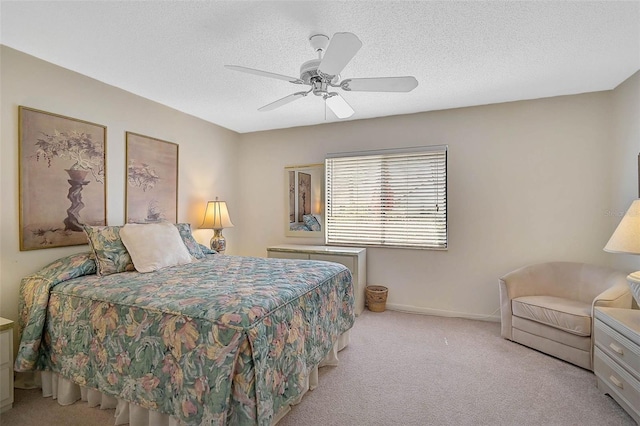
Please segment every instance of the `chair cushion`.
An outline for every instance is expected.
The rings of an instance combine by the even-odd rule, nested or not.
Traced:
[[[581,336],[566,332],[566,331],[524,318],[512,316],[512,333],[514,337],[517,330],[527,334],[540,337],[546,340],[550,340],[558,343],[564,346],[572,347],[583,351],[590,352],[592,343],[591,336]],[[511,340],[530,346],[530,345],[513,337]],[[536,349],[541,350],[540,346],[535,346]]]
[[[548,296],[525,296],[516,298],[512,300],[512,311],[514,316],[524,318],[556,328],[580,336],[591,336],[591,305],[583,302],[558,297]]]

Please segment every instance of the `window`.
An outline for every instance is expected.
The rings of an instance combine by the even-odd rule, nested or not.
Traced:
[[[338,245],[378,246],[429,249],[447,249],[447,146],[437,146],[337,154],[329,154],[325,162],[326,196],[326,243]]]

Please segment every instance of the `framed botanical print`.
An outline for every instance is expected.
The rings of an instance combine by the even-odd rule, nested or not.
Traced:
[[[127,181],[125,195],[125,214],[127,223],[149,223],[163,221],[177,222],[178,170],[178,144],[126,131],[126,149]]]
[[[19,212],[20,250],[29,250],[86,244],[88,240],[81,225],[106,225],[106,181],[105,177],[106,161],[106,126],[26,107],[19,106]]]

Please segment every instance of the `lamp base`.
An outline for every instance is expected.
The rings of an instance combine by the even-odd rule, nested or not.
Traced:
[[[226,247],[226,240],[222,234],[222,229],[214,229],[214,234],[210,241],[210,248],[216,251],[220,254],[224,254]]]

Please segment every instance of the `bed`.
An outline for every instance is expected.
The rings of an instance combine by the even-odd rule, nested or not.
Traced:
[[[157,424],[157,414],[168,424],[274,424],[317,382],[317,368],[324,362],[335,364],[337,351],[346,345],[354,319],[351,274],[343,265],[326,262],[255,258],[206,253],[189,263],[160,269],[153,272],[121,271],[99,276],[100,265],[93,252],[68,255],[21,281],[20,320],[22,335],[14,369],[19,372],[36,370],[47,372],[44,377],[78,388],[71,393],[93,391],[118,405],[117,415],[129,410],[144,410],[149,423]]]
[[[289,230],[292,231],[315,231],[313,232],[321,231],[322,227],[321,228],[322,219],[320,215],[305,214],[307,215],[303,215],[303,222],[289,222]]]

